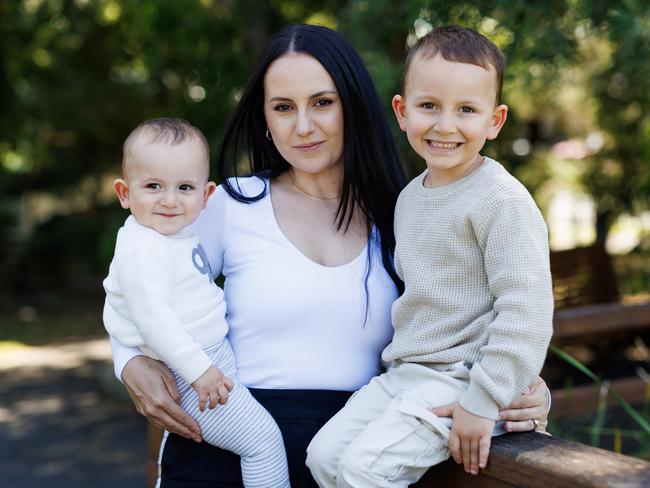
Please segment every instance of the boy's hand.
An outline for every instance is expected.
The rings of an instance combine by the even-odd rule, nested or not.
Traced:
[[[234,385],[231,379],[225,376],[218,368],[211,366],[191,385],[198,394],[199,402],[199,409],[202,413],[205,409],[206,405],[209,399],[208,409],[214,409],[219,404],[225,404],[228,399],[228,393],[233,389]]]
[[[495,425],[495,421],[483,417],[477,416],[465,410],[456,402],[453,413],[453,424],[448,443],[451,454],[454,460],[459,464],[463,464],[466,472],[475,475],[479,473],[479,468],[486,468],[493,430]]]

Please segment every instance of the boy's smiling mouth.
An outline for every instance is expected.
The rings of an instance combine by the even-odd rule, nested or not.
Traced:
[[[438,149],[447,150],[455,149],[463,143],[455,142],[444,142],[425,139],[426,144],[434,149]]]

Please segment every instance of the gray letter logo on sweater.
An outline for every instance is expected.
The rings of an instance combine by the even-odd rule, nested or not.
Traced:
[[[198,244],[198,246],[192,250],[192,260],[195,267],[201,274],[207,274],[209,281],[214,281],[214,280],[208,259],[205,251],[201,244]]]

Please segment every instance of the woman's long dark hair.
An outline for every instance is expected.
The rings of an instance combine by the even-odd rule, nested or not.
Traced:
[[[264,197],[267,190],[255,196],[246,196],[228,180],[228,176],[238,176],[238,163],[241,155],[248,155],[251,174],[267,173],[272,178],[288,170],[290,165],[279,153],[273,143],[265,137],[267,126],[263,110],[264,98],[264,77],[271,62],[288,53],[305,53],[319,61],[334,81],[342,104],[344,118],[343,179],[341,197],[336,215],[337,229],[348,229],[356,206],[362,211],[369,229],[374,225],[378,231],[383,265],[401,293],[404,285],[396,274],[393,264],[395,241],[393,225],[395,204],[399,193],[405,184],[405,177],[394,142],[369,73],[359,55],[340,34],[326,27],[296,24],[288,26],[270,39],[260,56],[229,122],[218,155],[218,175],[227,193],[239,202],[252,202]]]

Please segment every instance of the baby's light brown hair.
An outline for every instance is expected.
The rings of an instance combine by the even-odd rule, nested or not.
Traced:
[[[206,169],[206,173],[209,173],[210,152],[208,143],[202,131],[194,126],[184,119],[163,117],[164,118],[154,118],[146,120],[136,127],[129,135],[123,144],[122,169],[123,176],[127,176],[128,164],[131,162],[134,150],[140,144],[145,144],[158,143],[172,145],[179,144],[189,139],[195,138],[203,148],[205,153]]]
[[[476,65],[488,69],[491,64],[496,70],[496,96],[495,105],[500,103],[505,65],[504,56],[496,45],[484,36],[470,29],[455,25],[436,28],[421,38],[412,46],[407,55],[402,81],[402,93],[405,93],[409,68],[417,55],[423,56],[427,60],[439,54],[447,61],[464,63]]]

